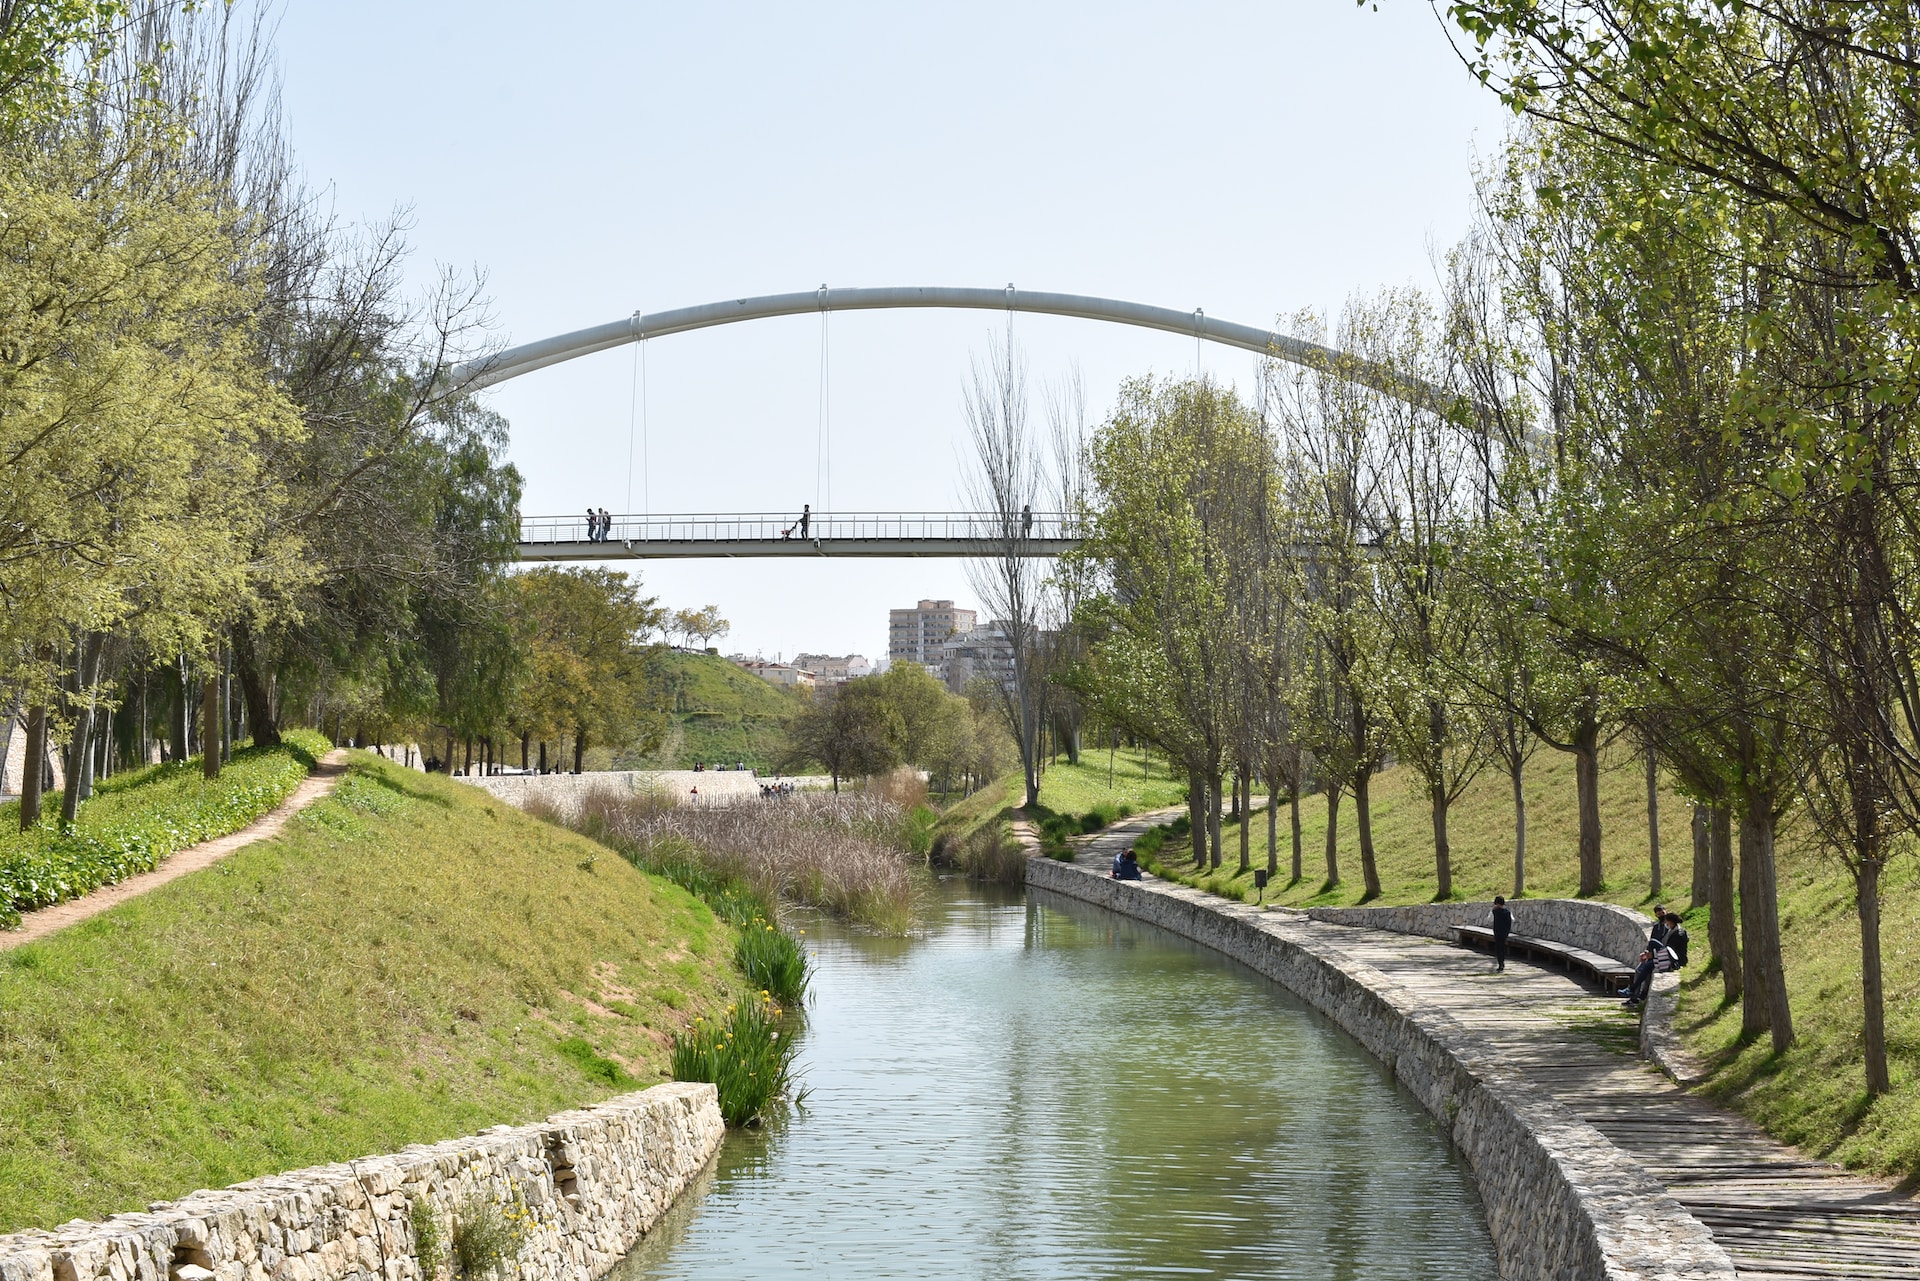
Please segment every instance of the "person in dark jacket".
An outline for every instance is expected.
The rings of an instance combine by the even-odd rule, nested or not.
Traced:
[[[1674,953],[1674,968],[1684,967],[1687,963],[1689,935],[1678,914],[1669,913],[1666,918],[1668,929],[1664,941],[1667,947]]]
[[[1493,933],[1493,941],[1495,961],[1494,972],[1504,972],[1508,941],[1512,927],[1512,914],[1503,896],[1497,895],[1493,901],[1494,905],[1490,915]]]
[[[1110,875],[1112,879],[1138,881],[1143,878],[1133,847],[1128,847],[1113,859]]]

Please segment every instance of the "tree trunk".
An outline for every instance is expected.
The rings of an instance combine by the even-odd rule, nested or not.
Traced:
[[[1440,784],[1434,784],[1430,786],[1431,817],[1434,841],[1437,883],[1436,901],[1444,901],[1453,898],[1451,874],[1450,845],[1448,829],[1449,808],[1445,788]]]
[[[1792,1045],[1794,1034],[1782,959],[1774,855],[1774,830],[1771,795],[1747,789],[1740,838],[1740,885],[1745,997],[1743,1003],[1743,1031],[1770,1030],[1775,1054],[1783,1053]]]
[[[266,672],[261,664],[256,638],[248,627],[243,625],[234,627],[232,637],[232,652],[234,672],[240,683],[248,723],[252,733],[252,741],[256,747],[278,747],[282,742],[275,706]]]
[[[1240,793],[1239,808],[1240,814],[1239,837],[1239,873],[1245,875],[1251,868],[1249,846],[1249,830],[1251,823],[1251,790],[1249,777],[1244,768],[1239,772],[1236,785]]]
[[[1590,897],[1599,894],[1604,886],[1598,790],[1598,727],[1590,724],[1583,727],[1576,741],[1575,754],[1579,828],[1580,897]]]
[[[11,700],[4,718],[0,720],[0,791],[4,790],[10,751],[13,727],[20,719],[23,710],[21,697],[16,693]]]
[[[202,704],[201,734],[202,738],[203,777],[210,780],[219,778],[221,772],[220,687],[217,663],[210,663],[208,672],[203,679],[201,700]]]
[[[1527,817],[1523,775],[1525,765],[1517,756],[1508,762],[1514,809],[1515,832],[1514,879],[1513,898],[1524,897],[1526,880]]]
[[[1291,883],[1296,885],[1303,880],[1303,851],[1302,824],[1300,806],[1299,785],[1296,783],[1292,790],[1289,803],[1291,832]]]
[[[1698,907],[1708,898],[1710,879],[1710,842],[1711,810],[1705,806],[1696,803],[1692,808],[1692,821],[1693,858],[1689,902],[1689,911]]]
[[[1731,811],[1724,805],[1716,805],[1711,809],[1709,888],[1709,944],[1722,970],[1724,1000],[1729,1003],[1741,998],[1743,988],[1743,976],[1735,913],[1734,870],[1731,831]]]
[[[1188,796],[1190,835],[1191,845],[1196,869],[1205,870],[1207,866],[1207,810],[1206,787],[1199,769],[1190,767]]]
[[[191,751],[189,742],[190,698],[186,659],[183,653],[175,663],[166,666],[169,722],[170,754],[172,762],[186,761]]]
[[[1863,1045],[1866,1086],[1869,1097],[1877,1097],[1891,1090],[1886,1045],[1883,977],[1881,948],[1880,909],[1878,890],[1882,862],[1875,849],[1856,853],[1855,865],[1856,901],[1861,933],[1864,1030]]]
[[[1327,819],[1325,843],[1326,886],[1330,889],[1340,883],[1337,847],[1338,812],[1342,791],[1338,785],[1330,785],[1326,787],[1327,809]]]
[[[547,744],[545,740],[541,740],[539,744],[538,769],[539,773],[543,775],[547,773]]]
[[[527,770],[529,758],[530,733],[524,732],[520,735],[520,749],[521,763],[520,767],[523,773]]]
[[[1662,877],[1659,820],[1657,766],[1656,753],[1650,747],[1646,754],[1645,768],[1651,873],[1650,895],[1657,900],[1662,892]]]
[[[1382,893],[1371,834],[1370,794],[1371,768],[1364,765],[1356,771],[1354,786],[1358,839],[1364,885],[1363,902],[1378,898]]]
[[[576,732],[574,743],[574,771],[576,775],[584,773],[584,755],[587,744],[587,733],[583,727]],[[836,781],[836,791],[838,790]]]
[[[1208,806],[1209,868],[1216,871],[1220,866],[1222,854],[1221,818],[1222,806],[1221,788],[1225,778],[1217,772],[1212,775],[1208,792]]]
[[[1277,835],[1278,821],[1279,791],[1269,779],[1269,794],[1267,807],[1267,873],[1270,882],[1277,879],[1278,867]]]
[[[47,709],[42,702],[29,707],[26,713],[22,786],[20,800],[20,828],[24,832],[36,825],[40,818],[47,744]]]

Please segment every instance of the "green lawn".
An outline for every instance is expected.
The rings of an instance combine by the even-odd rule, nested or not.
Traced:
[[[714,1014],[739,992],[732,931],[680,887],[644,875],[590,840],[529,818],[472,788],[356,753],[338,792],[296,817],[284,834],[50,938],[0,955],[0,1232],[101,1216],[204,1187],[526,1121],[666,1078],[670,1034],[699,1014]]]
[[[1685,913],[1696,959],[1682,987],[1678,1022],[1687,1044],[1713,1068],[1705,1089],[1784,1139],[1823,1157],[1905,1180],[1920,1179],[1920,858],[1910,851],[1891,865],[1883,887],[1883,950],[1893,1093],[1868,1106],[1860,1053],[1859,937],[1850,879],[1836,860],[1821,851],[1803,827],[1790,824],[1780,833],[1778,856],[1785,963],[1799,1044],[1776,1060],[1767,1041],[1742,1043],[1738,1007],[1721,1008],[1721,981],[1711,972],[1705,907]],[[1374,835],[1385,904],[1429,902],[1435,889],[1430,811],[1410,772],[1392,768],[1374,782]],[[1578,885],[1576,790],[1570,756],[1542,750],[1528,766],[1529,895],[1572,897]],[[1480,777],[1455,808],[1449,821],[1456,896],[1479,900],[1512,890],[1513,811],[1505,775]],[[1602,773],[1601,806],[1606,887],[1601,898],[1645,910],[1652,902],[1644,777],[1639,760],[1621,756]],[[1285,808],[1278,824],[1281,880],[1268,890],[1267,901],[1299,906],[1358,903],[1362,887],[1352,800],[1341,805],[1338,848],[1341,882],[1327,887],[1324,860],[1325,806],[1321,797],[1303,802],[1304,878],[1289,885],[1290,839]],[[1665,903],[1685,910],[1691,876],[1690,806],[1663,789],[1660,822]],[[1252,902],[1252,877],[1237,874],[1238,829],[1228,824],[1221,872],[1193,875],[1186,838],[1170,839],[1154,861],[1181,880]],[[1254,814],[1249,843],[1253,866],[1265,865],[1266,814]]]
[[[670,710],[667,734],[656,751],[646,755],[621,755],[612,761],[616,768],[691,768],[695,762],[733,764],[740,762],[768,774],[785,748],[785,726],[801,705],[797,695],[783,691],[719,656],[658,649],[649,654],[650,676],[666,698]]]
[[[1069,764],[1064,757],[1046,767],[1042,775],[1039,803],[1042,817],[1054,814],[1082,817],[1098,807],[1126,808],[1135,813],[1181,804],[1186,788],[1184,778],[1170,777],[1170,765],[1162,755],[1144,754],[1141,749],[1120,749],[1110,760],[1107,751],[1085,751],[1079,765]],[[990,821],[1006,821],[1023,798],[1022,776],[1016,771],[950,806],[941,816],[939,831],[960,840]]]
[[[130,771],[99,783],[93,797],[81,804],[72,831],[59,829],[59,795],[45,797],[40,825],[24,832],[19,829],[17,800],[0,807],[0,929],[13,923],[17,913],[54,904],[147,870],[180,848],[240,830],[287,799],[331,745],[323,735],[309,731],[292,731],[282,746],[270,749],[246,747],[236,751],[216,780],[203,778],[200,757]]]

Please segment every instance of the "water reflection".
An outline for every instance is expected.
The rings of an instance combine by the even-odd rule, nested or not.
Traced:
[[[808,926],[819,975],[803,1055],[809,1107],[770,1134],[731,1135],[705,1186],[695,1190],[616,1273],[617,1279],[816,1277],[1118,1277],[1169,1272],[1203,1277],[1442,1278],[1494,1276],[1491,1248],[1470,1179],[1432,1123],[1366,1054],[1276,986],[1202,948],[1056,895],[1010,893],[953,880],[937,887],[928,932],[905,946],[852,935],[824,922]]]

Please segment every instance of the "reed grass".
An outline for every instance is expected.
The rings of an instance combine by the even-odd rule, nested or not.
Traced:
[[[716,1086],[723,1119],[730,1128],[757,1124],[769,1118],[781,1103],[802,1101],[806,1091],[795,1089],[793,1066],[797,1045],[780,1005],[767,997],[736,1002],[720,1020],[697,1019],[690,1028],[674,1036],[671,1060],[675,1080],[710,1082]]]
[[[613,847],[645,869],[688,883],[666,868],[690,863],[721,885],[733,881],[761,898],[768,917],[781,899],[820,909],[885,932],[906,933],[912,928],[915,892],[904,811],[879,793],[801,794],[770,800],[749,799],[734,805],[682,806],[665,796],[604,791],[591,792],[570,815],[545,814]]]

